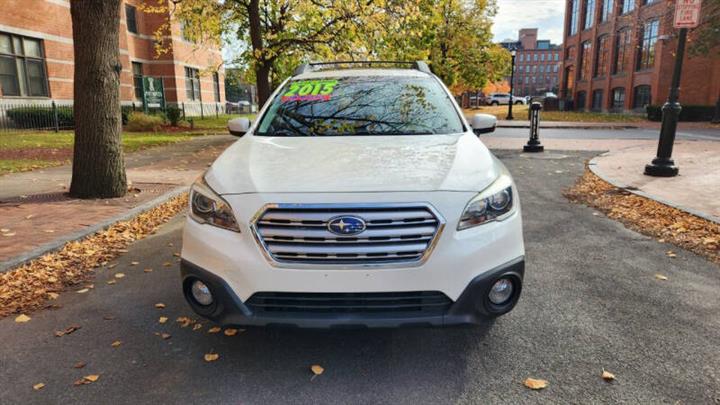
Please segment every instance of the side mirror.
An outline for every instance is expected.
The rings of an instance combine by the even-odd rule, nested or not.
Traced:
[[[495,116],[488,114],[475,114],[472,118],[471,122],[471,126],[475,134],[479,136],[481,134],[494,132],[497,124],[497,120]]]
[[[230,133],[235,136],[241,137],[247,133],[251,125],[251,121],[247,118],[236,118],[228,121],[228,129]]]

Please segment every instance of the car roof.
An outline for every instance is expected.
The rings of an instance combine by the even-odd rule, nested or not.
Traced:
[[[293,75],[292,80],[297,80],[316,79],[332,77],[366,77],[370,76],[381,77],[381,76],[388,77],[430,77],[429,74],[413,69],[385,69],[374,68],[370,69],[333,69],[313,71],[294,76]]]

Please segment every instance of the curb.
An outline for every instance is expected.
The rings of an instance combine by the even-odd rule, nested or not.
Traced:
[[[634,188],[611,179],[600,170],[597,165],[597,159],[611,152],[605,152],[591,159],[588,163],[588,167],[593,173],[606,182],[617,188],[622,189],[636,195],[659,202],[660,203],[677,209],[712,222],[720,224],[720,218],[699,211],[695,209],[685,207],[667,200],[655,196]]]
[[[574,129],[591,130],[595,129],[600,130],[615,130],[634,129],[638,129],[638,126],[628,125],[609,125],[587,126],[579,125],[575,126],[551,125],[553,124],[545,125],[541,124],[538,129]],[[530,128],[529,124],[507,125],[509,124],[498,124],[496,128],[524,128],[528,129]]]
[[[189,186],[179,186],[163,194],[128,211],[76,232],[61,237],[45,244],[39,246],[27,252],[9,259],[0,263],[0,273],[3,273],[37,258],[47,253],[58,250],[66,244],[66,243],[82,239],[92,234],[106,229],[118,222],[128,220],[154,208],[171,199],[189,190]]]

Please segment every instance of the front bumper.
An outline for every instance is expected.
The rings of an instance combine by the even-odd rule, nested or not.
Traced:
[[[379,327],[424,326],[446,326],[478,323],[484,319],[491,318],[509,312],[517,302],[520,295],[524,273],[524,257],[520,257],[512,261],[482,273],[470,281],[458,298],[440,313],[414,315],[416,314],[389,312],[351,312],[329,313],[280,312],[272,314],[256,313],[235,294],[227,282],[220,277],[185,260],[181,261],[181,271],[185,295],[192,308],[200,315],[222,325],[280,326],[314,328]],[[494,282],[501,277],[509,277],[515,282],[515,293],[509,302],[500,307],[494,306],[486,299],[489,291]],[[200,279],[210,288],[215,301],[211,306],[205,307],[198,305],[189,295],[189,286],[193,279]]]

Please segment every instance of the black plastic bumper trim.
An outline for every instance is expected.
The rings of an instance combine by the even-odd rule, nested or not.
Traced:
[[[257,316],[235,294],[226,281],[216,275],[185,260],[181,260],[181,273],[183,281],[183,289],[186,298],[195,312],[202,316],[222,325],[263,326],[275,326],[313,328],[365,328],[419,326],[445,326],[481,323],[483,320],[501,315],[510,311],[517,302],[520,294],[524,275],[524,257],[520,257],[512,261],[485,272],[472,280],[460,296],[444,314],[411,316],[388,313],[357,314],[349,313],[309,314],[297,313]],[[500,307],[488,304],[487,295],[493,283],[501,277],[509,277],[515,281],[515,293],[509,302]],[[203,307],[194,302],[189,293],[189,284],[195,279],[200,279],[210,288],[215,298],[214,306]]]

